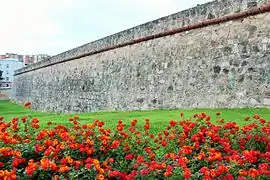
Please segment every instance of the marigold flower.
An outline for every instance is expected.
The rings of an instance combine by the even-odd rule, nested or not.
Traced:
[[[162,163],[161,167],[165,169],[167,166],[165,163]]]
[[[104,179],[104,175],[100,174],[99,176],[98,174],[97,180],[103,180]]]
[[[94,159],[93,162],[94,165],[99,165],[101,163],[96,159]]]
[[[239,175],[243,176],[247,176],[248,173],[246,173],[248,172],[242,169],[241,169],[238,171]]]

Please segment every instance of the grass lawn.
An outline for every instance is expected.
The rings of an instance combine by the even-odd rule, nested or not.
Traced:
[[[36,117],[40,120],[40,125],[45,126],[47,122],[51,121],[55,124],[60,123],[64,125],[71,125],[67,118],[75,115],[79,115],[81,124],[91,123],[95,119],[102,120],[105,122],[105,126],[110,128],[115,127],[118,120],[122,120],[126,123],[134,119],[138,119],[139,125],[143,125],[146,118],[150,119],[151,127],[152,131],[158,131],[164,129],[164,125],[165,127],[171,119],[180,120],[180,112],[184,112],[185,119],[189,118],[196,113],[204,112],[209,115],[216,120],[216,112],[221,112],[221,117],[225,119],[225,121],[234,121],[241,126],[245,124],[244,118],[248,116],[253,116],[254,114],[258,114],[266,120],[270,122],[270,108],[245,108],[241,109],[237,108],[231,109],[192,109],[186,110],[182,109],[176,110],[159,110],[143,111],[121,112],[101,112],[95,113],[67,114],[51,113],[31,112],[31,116]],[[11,103],[8,101],[0,101],[0,115],[9,120],[14,117],[20,117],[25,116],[29,114],[29,109],[26,109],[19,105]]]

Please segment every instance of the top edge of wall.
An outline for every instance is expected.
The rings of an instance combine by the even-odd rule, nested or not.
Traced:
[[[215,0],[182,11],[145,23],[105,37],[72,49],[51,57],[49,59],[35,63],[23,68],[19,69],[15,71],[15,75],[18,74],[54,64],[69,59],[75,58],[82,55],[108,47],[113,46],[133,40],[137,39],[178,28],[193,24],[209,19],[218,18],[223,16],[245,11],[254,7],[259,7],[266,4],[270,4],[270,0]]]

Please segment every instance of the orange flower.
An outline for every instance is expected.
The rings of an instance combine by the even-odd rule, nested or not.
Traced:
[[[100,151],[104,151],[105,149],[105,147],[104,146],[100,146]]]
[[[104,175],[100,174],[99,176],[98,174],[97,180],[103,180],[104,179]]]
[[[257,114],[256,114],[252,117],[255,119],[260,119],[260,116]]]
[[[243,176],[247,176],[247,172],[245,170],[241,169],[239,171],[239,175]]]
[[[64,166],[60,166],[59,171],[61,173],[62,173],[66,172],[70,170],[70,169],[71,168],[66,165],[62,165]]]
[[[211,177],[215,178],[217,175],[216,170],[212,169],[211,168],[210,173]]]
[[[162,163],[161,167],[165,169],[167,166],[165,163]]]
[[[164,174],[165,177],[170,177],[172,174],[172,172],[170,172],[166,171]]]
[[[93,162],[94,165],[99,165],[100,163],[96,158]]]

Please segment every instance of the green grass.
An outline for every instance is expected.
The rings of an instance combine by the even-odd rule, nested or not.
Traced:
[[[176,120],[180,120],[180,112],[184,112],[186,119],[190,117],[194,114],[204,112],[211,116],[215,121],[216,117],[216,112],[221,112],[221,117],[228,121],[235,121],[238,125],[243,125],[246,123],[243,119],[247,116],[253,116],[254,114],[258,114],[268,121],[270,121],[270,108],[235,108],[231,109],[190,109],[186,110],[182,109],[174,110],[159,110],[143,111],[121,112],[107,112],[72,114],[47,113],[37,112],[31,112],[31,116],[36,117],[40,120],[42,126],[46,126],[47,121],[51,121],[55,124],[62,123],[60,124],[69,125],[68,118],[74,115],[79,115],[81,123],[90,123],[94,120],[98,119],[104,121],[106,126],[111,128],[115,126],[118,120],[122,120],[127,123],[131,120],[136,119],[139,121],[139,125],[143,125],[146,118],[150,119],[151,126],[153,131],[161,130],[167,125],[169,120],[173,119]],[[29,114],[29,109],[22,108],[23,106],[11,103],[8,101],[0,101],[0,115],[9,120],[14,117],[21,117],[25,116]]]

